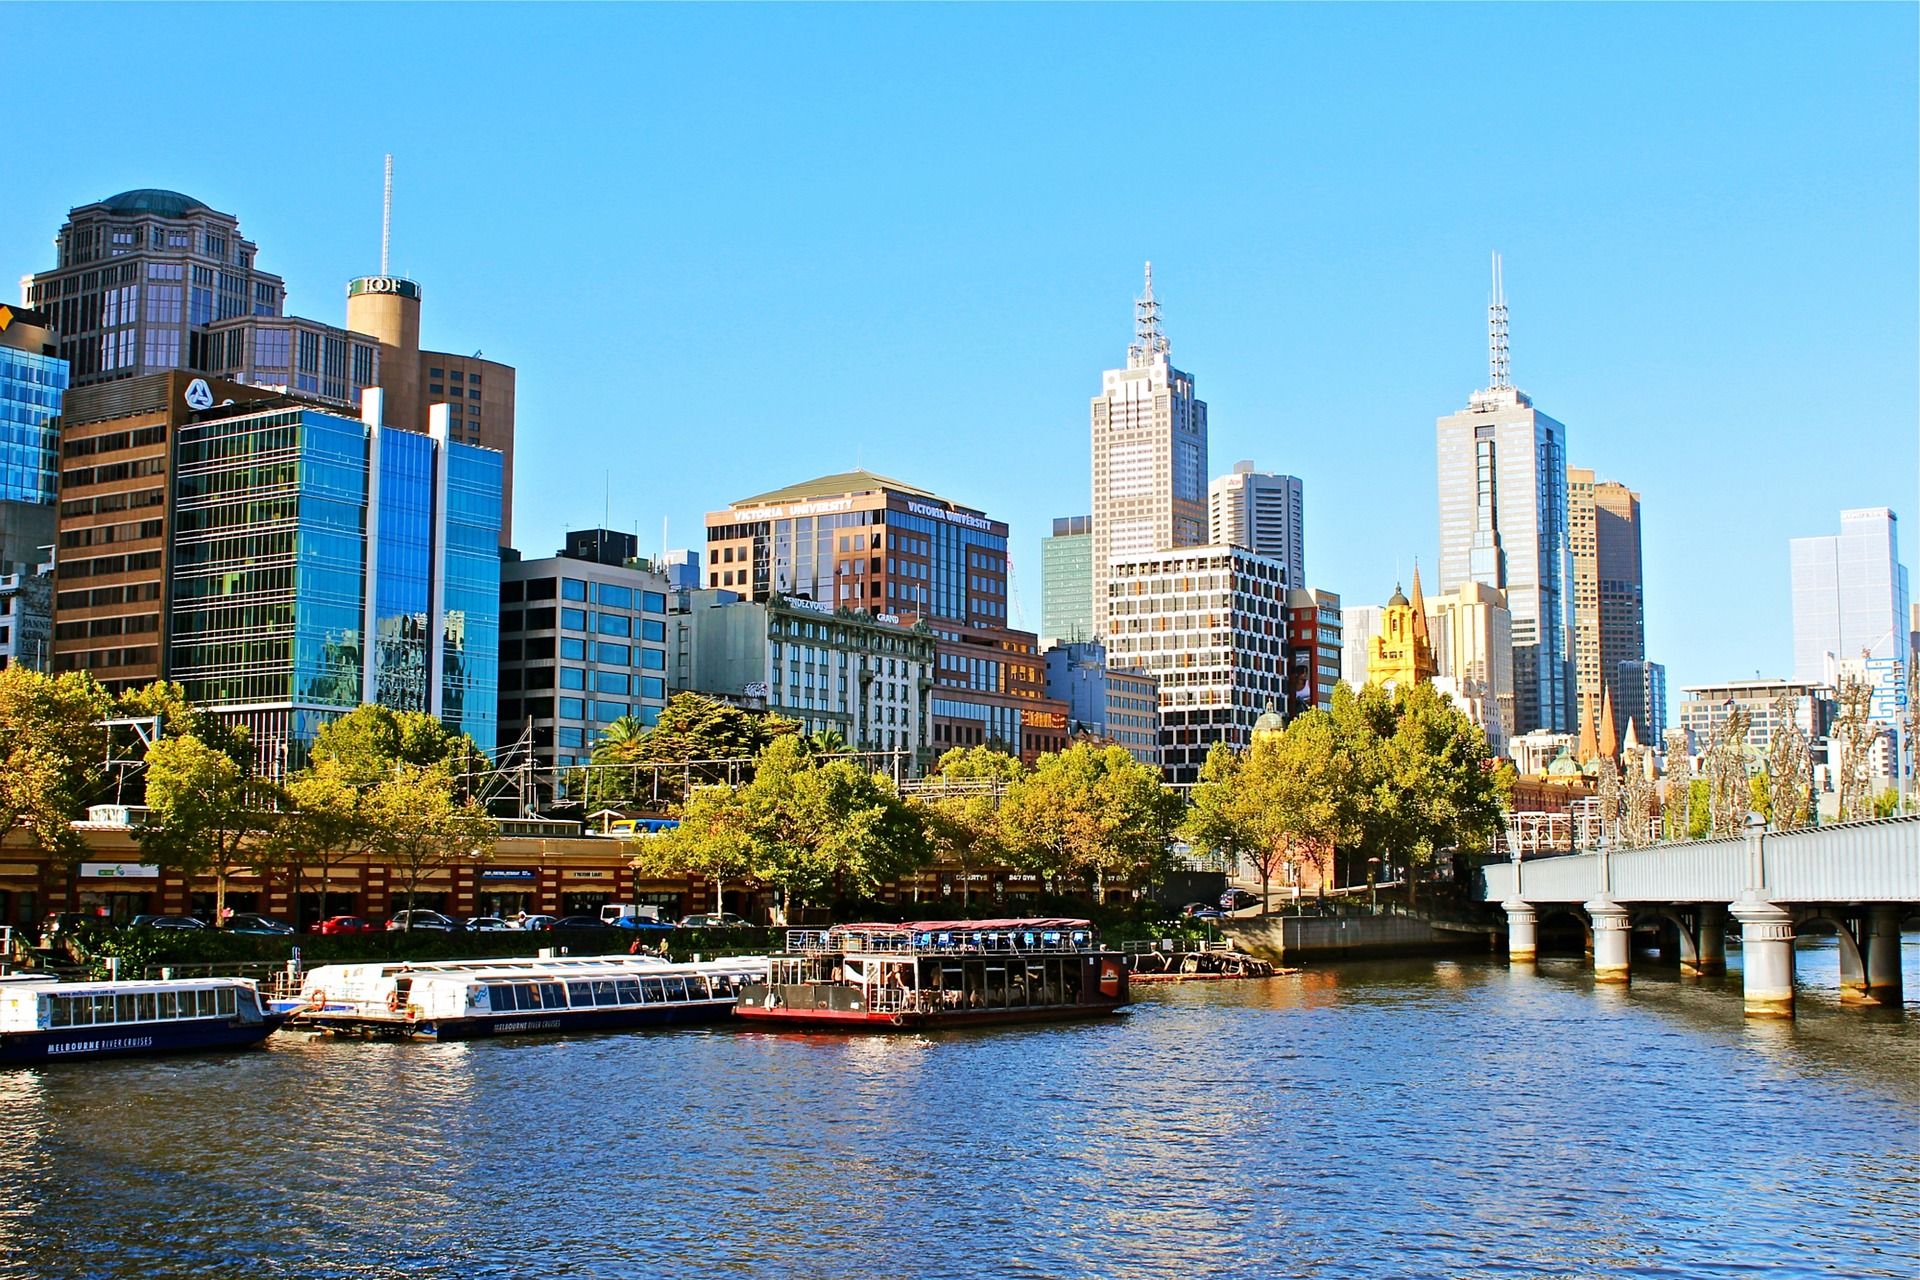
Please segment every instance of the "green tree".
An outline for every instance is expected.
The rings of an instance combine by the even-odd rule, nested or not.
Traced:
[[[581,788],[582,798],[595,807],[652,802],[656,798],[669,803],[685,800],[688,787],[700,782],[734,782],[738,779],[721,770],[698,767],[698,762],[750,760],[775,737],[797,732],[798,724],[775,715],[752,713],[697,693],[680,693],[670,700],[651,729],[637,735],[626,729],[617,736],[605,734],[595,745],[591,763],[601,766],[685,765],[678,778],[668,770],[603,768],[590,771],[591,780]]]
[[[258,865],[258,846],[280,818],[278,790],[269,781],[250,775],[228,753],[185,734],[162,738],[148,750],[146,758],[146,795],[150,816],[138,835],[144,857],[155,865],[176,871],[187,881],[209,874],[216,880],[216,924],[224,928],[228,878],[239,868]]]
[[[298,925],[300,884],[308,867],[319,870],[320,914],[326,916],[332,869],[370,850],[373,832],[368,803],[373,788],[355,781],[337,760],[330,759],[315,764],[289,779],[284,789],[289,809],[263,847],[268,864],[287,869],[292,883],[294,911]]]
[[[1386,745],[1386,765],[1393,792],[1392,825],[1405,853],[1411,898],[1421,869],[1431,867],[1442,852],[1453,851],[1470,855],[1483,854],[1500,828],[1501,802],[1483,732],[1429,683],[1419,683],[1397,692],[1394,701],[1395,728]]]
[[[253,773],[255,761],[250,733],[244,725],[230,724],[211,712],[188,701],[183,687],[176,683],[157,680],[139,688],[126,691],[118,697],[112,714],[121,718],[158,717],[161,737],[189,736],[229,757],[245,773]]]
[[[424,765],[401,763],[370,792],[366,804],[371,850],[395,872],[404,886],[407,912],[414,910],[419,884],[430,875],[470,861],[483,861],[490,856],[497,838],[497,825],[476,800],[459,797],[451,766],[445,761]]]
[[[110,713],[111,699],[89,674],[82,672],[48,676],[17,665],[0,669],[0,843],[23,823],[39,848],[64,861],[76,860],[84,848],[70,824],[102,787],[107,737],[98,723]]]
[[[628,846],[634,851],[633,866],[644,874],[658,877],[698,875],[715,882],[715,909],[723,909],[725,882],[749,877],[754,866],[752,836],[737,789],[724,785],[697,787],[677,812],[678,826],[655,834],[637,836]]]
[[[344,778],[361,785],[373,785],[395,774],[397,765],[421,768],[442,764],[454,785],[485,765],[485,758],[469,736],[451,731],[439,718],[428,713],[395,711],[382,704],[363,704],[320,727],[309,758],[312,766],[327,764],[336,767]]]
[[[1030,772],[1007,787],[998,818],[1005,843],[1015,865],[1053,878],[1072,873],[1085,876],[1102,902],[1108,876],[1130,877],[1136,885],[1162,877],[1169,866],[1171,838],[1182,817],[1183,801],[1123,747],[1075,743],[1063,752],[1042,757]]]
[[[984,746],[950,749],[941,758],[918,798],[935,859],[959,865],[962,875],[962,909],[970,907],[971,878],[978,868],[1005,862],[1009,857],[999,822],[999,803],[1006,789],[1026,773],[1024,765],[1016,758]]]

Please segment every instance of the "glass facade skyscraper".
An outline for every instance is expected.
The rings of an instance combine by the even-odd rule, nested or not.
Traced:
[[[497,673],[499,460],[494,452],[447,441],[443,429],[429,436],[389,430],[310,408],[277,408],[190,423],[179,430],[175,450],[175,525],[170,618],[171,673],[191,698],[251,727],[262,767],[274,772],[298,766],[320,725],[364,700],[435,714],[492,752]]]
[[[58,466],[58,431],[52,420],[59,414],[68,379],[67,362],[56,357],[0,344],[0,500],[50,505],[55,501]]]
[[[1838,661],[1866,659],[1891,660],[1904,665],[1908,653],[1909,589],[1907,570],[1897,559],[1897,516],[1885,507],[1841,511],[1839,535],[1791,539],[1791,561],[1795,658],[1794,679],[1807,683],[1834,683]]]
[[[1093,541],[1090,515],[1054,519],[1052,536],[1042,540],[1042,622],[1040,633],[1043,647],[1054,642],[1090,642],[1096,633],[1093,587]]]

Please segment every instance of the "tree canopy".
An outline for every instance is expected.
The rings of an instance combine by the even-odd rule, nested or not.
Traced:
[[[1171,838],[1185,808],[1179,795],[1163,785],[1157,772],[1135,760],[1124,747],[1077,743],[1059,753],[1042,756],[1033,768],[1007,786],[999,812],[999,831],[1014,864],[1054,879],[1073,874],[1084,876],[1102,898],[1107,877],[1120,876],[1149,881],[1162,878],[1169,865]]]
[[[37,845],[55,856],[71,861],[81,853],[80,841],[69,825],[96,793],[103,777],[107,733],[97,723],[109,714],[112,700],[89,674],[81,672],[49,676],[15,665],[0,669],[0,840],[24,821]]]

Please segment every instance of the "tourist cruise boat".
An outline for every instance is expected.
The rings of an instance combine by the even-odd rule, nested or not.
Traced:
[[[843,925],[823,931],[789,931],[787,953],[771,958],[768,981],[746,986],[735,1009],[736,1016],[760,1025],[809,1029],[888,1030],[1082,1018],[1122,1012],[1129,1002],[1128,968],[1122,955],[1101,947],[1089,921],[1069,919],[1004,919]]]
[[[152,981],[63,982],[14,980],[0,985],[0,1065],[34,1064],[88,1058],[251,1046],[263,1041],[283,1024],[284,1016],[264,1008],[254,983],[245,979],[207,978]]]
[[[303,978],[301,1006],[293,1016],[296,1024],[338,1033],[455,1039],[544,1032],[612,1029],[718,1020],[727,1017],[743,987],[766,979],[767,959],[743,957],[682,964],[638,954],[528,959],[513,958],[445,962],[329,965],[310,970]]]

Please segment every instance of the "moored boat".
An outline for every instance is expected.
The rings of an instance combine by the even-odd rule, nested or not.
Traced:
[[[893,1030],[1085,1018],[1123,1012],[1129,1001],[1128,968],[1122,955],[1102,947],[1088,920],[1046,918],[838,925],[825,931],[789,931],[787,953],[771,958],[768,981],[744,988],[734,1015],[759,1025],[816,1030]]]
[[[264,1008],[254,983],[245,979],[208,978],[152,981],[63,982],[8,982],[0,986],[0,1065],[19,1065],[92,1058],[253,1046],[262,1042],[283,1024],[283,1015]]]
[[[306,973],[302,986],[303,1006],[294,1017],[299,1024],[337,1033],[459,1039],[515,1034],[613,1029],[719,1020],[727,1016],[743,987],[766,976],[765,958],[745,957],[679,964],[648,956],[610,955],[411,964],[405,963],[322,966]]]

